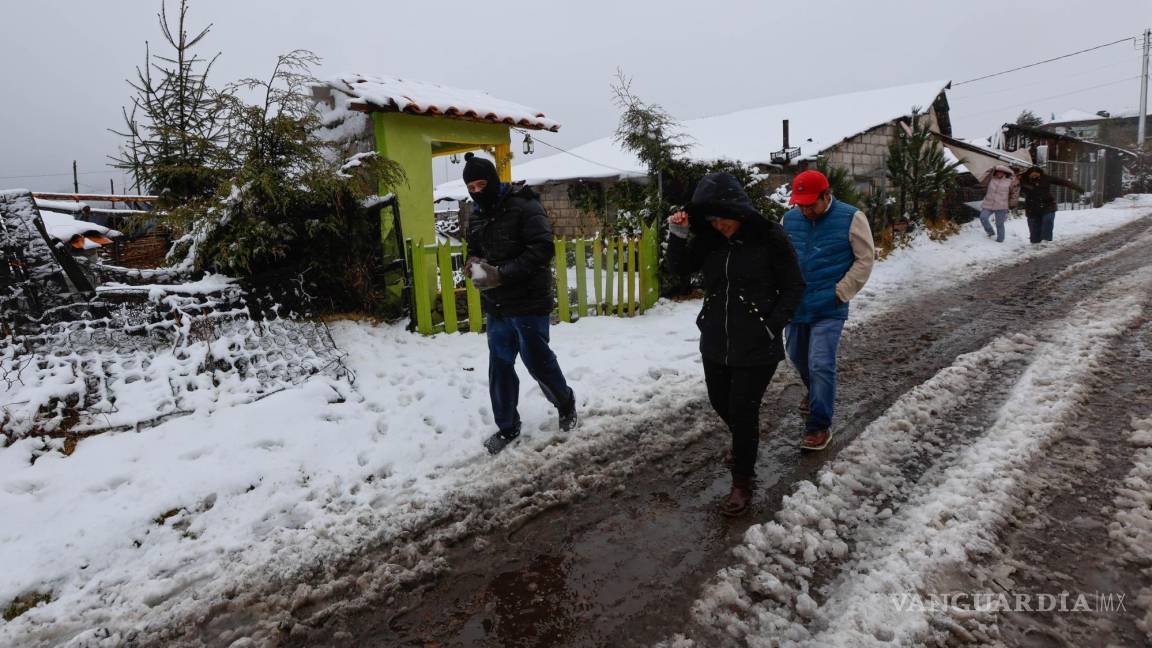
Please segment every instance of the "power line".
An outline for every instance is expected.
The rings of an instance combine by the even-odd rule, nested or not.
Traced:
[[[1047,80],[1024,84],[1017,84],[1011,87],[998,89],[975,94],[949,94],[949,100],[965,100],[974,99],[987,96],[1012,92],[1017,92],[1022,89],[1045,85],[1052,85],[1053,81]],[[1061,76],[1061,81],[1081,77],[1107,69],[1113,69],[1119,66],[1121,63],[1114,62],[1074,73]]]
[[[1021,66],[971,79],[954,83],[951,85],[954,87],[987,79],[1022,70],[1063,59],[1089,52],[1113,45],[1125,42],[1135,42],[1136,37],[1132,36],[1078,51]]]
[[[1086,91],[1128,82],[1135,79],[1139,79],[1141,74],[1110,82],[1082,88],[1068,92],[1050,96],[1030,99],[1030,100],[993,109],[976,113],[966,113],[954,115],[957,117],[973,117],[1000,111],[1009,108],[1024,106],[1037,102],[1078,94]]]
[[[627,170],[596,161],[549,143],[536,136],[532,136],[533,140],[558,151],[585,161],[596,165],[623,173],[630,174],[637,173],[633,170]],[[527,131],[518,128],[514,128],[515,131],[528,135]]]

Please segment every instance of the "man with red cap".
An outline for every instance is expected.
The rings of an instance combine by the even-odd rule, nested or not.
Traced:
[[[869,278],[875,256],[870,226],[864,212],[833,197],[827,177],[818,171],[808,169],[794,177],[790,202],[795,206],[784,215],[782,224],[794,247],[806,285],[803,299],[785,330],[787,353],[809,392],[801,401],[801,412],[806,415],[805,433],[800,447],[806,450],[821,450],[828,446],[832,432],[831,426],[836,390],[836,354],[843,327],[848,315],[848,303],[862,288]]]

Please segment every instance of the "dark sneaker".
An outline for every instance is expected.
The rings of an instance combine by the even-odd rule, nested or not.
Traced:
[[[579,426],[579,416],[574,407],[570,412],[560,414],[559,421],[559,427],[562,432],[570,432]]]
[[[497,432],[484,441],[484,446],[491,455],[496,455],[519,437],[520,433],[519,427],[513,431],[507,433],[503,432]]]
[[[579,417],[576,408],[576,400],[573,392],[570,407],[560,410],[559,415],[559,429],[566,433],[571,431],[578,427],[579,423]]]
[[[800,445],[802,450],[815,451],[821,450],[827,447],[831,439],[832,435],[830,430],[823,430],[819,431],[811,432],[805,434]]]

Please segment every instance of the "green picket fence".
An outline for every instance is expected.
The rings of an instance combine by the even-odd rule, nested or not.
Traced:
[[[640,236],[579,239],[572,240],[556,239],[554,260],[552,269],[556,288],[555,314],[560,322],[571,322],[581,317],[608,316],[631,317],[642,314],[656,302],[659,294],[656,232],[654,226],[643,226]],[[469,278],[463,277],[462,265],[468,254],[466,245],[416,243],[408,239],[408,250],[412,271],[414,317],[417,331],[426,335],[440,332],[483,331],[483,318],[480,305],[480,293]]]

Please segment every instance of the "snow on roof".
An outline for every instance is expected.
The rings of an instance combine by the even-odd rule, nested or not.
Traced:
[[[79,243],[83,249],[94,249],[102,246],[100,240],[105,240],[122,236],[121,232],[94,223],[78,220],[69,215],[47,211],[42,211],[41,216],[48,234],[54,238],[66,243]]]
[[[394,77],[353,74],[342,74],[326,81],[324,85],[348,95],[353,103],[361,103],[370,109],[404,112],[427,115],[439,115],[508,124],[527,128],[557,131],[561,125],[539,111],[517,103],[498,99],[482,91],[459,89],[437,84]]]
[[[1121,110],[1109,112],[1109,117],[1104,117],[1098,114],[1076,109],[1072,109],[1062,112],[1046,123],[1051,124],[1056,124],[1068,122],[1093,121],[1098,121],[1111,118],[1130,118],[1138,116],[1139,110],[1135,108],[1127,108]]]
[[[74,201],[48,200],[34,197],[34,201],[38,209],[72,214],[90,211],[90,206],[84,202]]]
[[[782,120],[789,119],[790,146],[802,149],[800,159],[810,158],[850,137],[911,113],[912,107],[929,108],[948,85],[948,80],[922,83],[826,97],[744,110],[726,114],[680,122],[689,147],[688,156],[694,160],[708,161],[724,158],[750,164],[770,162],[772,154],[783,149]],[[647,176],[646,168],[634,155],[620,149],[612,137],[608,136],[558,154],[512,166],[513,179],[531,185],[563,180]],[[436,199],[451,197],[461,199],[468,195],[461,180],[441,184],[436,191]]]

